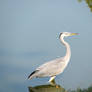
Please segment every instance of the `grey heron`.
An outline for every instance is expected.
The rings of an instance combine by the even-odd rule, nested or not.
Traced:
[[[78,35],[78,33],[63,32],[62,33],[61,32],[59,36],[61,43],[62,41],[62,43],[66,48],[66,55],[63,57],[58,58],[54,60],[47,62],[44,64],[43,64],[40,66],[28,76],[28,79],[31,79],[35,77],[50,77],[49,83],[50,82],[51,82],[55,79],[56,75],[57,75],[63,72],[64,70],[67,66],[69,62],[71,55],[71,51],[70,46],[65,40],[64,42],[64,37],[73,36],[74,35]]]

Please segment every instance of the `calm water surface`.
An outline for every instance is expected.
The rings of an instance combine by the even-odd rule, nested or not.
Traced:
[[[82,88],[86,88],[92,85],[92,32],[92,1],[90,0],[38,0],[0,0],[0,7],[1,12],[0,17],[0,49],[0,92],[53,92],[64,92],[67,90],[71,89],[75,89],[79,87]],[[80,34],[79,36],[71,37],[70,37],[66,39],[65,40],[70,43],[71,47],[72,54],[70,62],[68,66],[64,72],[60,75],[56,77],[56,85],[51,85],[46,82],[50,79],[48,78],[34,79],[30,81],[30,80],[27,79],[28,75],[37,67],[41,64],[45,63],[46,61],[54,59],[58,57],[66,55],[65,54],[65,49],[63,45],[62,46],[58,38],[60,32],[64,32],[62,31],[75,32],[76,32]]]

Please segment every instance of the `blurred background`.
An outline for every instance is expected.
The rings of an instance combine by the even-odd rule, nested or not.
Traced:
[[[47,83],[48,79],[48,78],[35,79],[31,80],[27,80],[28,75],[37,67],[41,64],[45,63],[47,61],[52,60],[58,57],[66,55],[65,54],[65,49],[63,45],[60,42],[58,38],[60,32],[74,32],[79,33],[79,35],[65,39],[71,46],[72,54],[70,62],[68,66],[62,74],[56,77],[56,82],[66,89],[76,89],[77,87],[86,88],[91,85],[92,85],[92,29],[92,0],[0,0],[0,92],[20,92],[18,91],[24,92],[28,92],[28,86],[32,85],[33,86],[41,84]]]

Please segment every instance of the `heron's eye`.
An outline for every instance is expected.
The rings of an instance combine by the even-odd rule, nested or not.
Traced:
[[[66,35],[69,35],[69,33],[66,33]]]

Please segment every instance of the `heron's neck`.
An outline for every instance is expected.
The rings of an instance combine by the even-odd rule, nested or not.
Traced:
[[[70,59],[71,55],[71,51],[70,46],[65,40],[64,42],[64,37],[62,37],[61,40],[62,44],[66,47],[66,55],[64,57],[67,62],[68,63]]]

